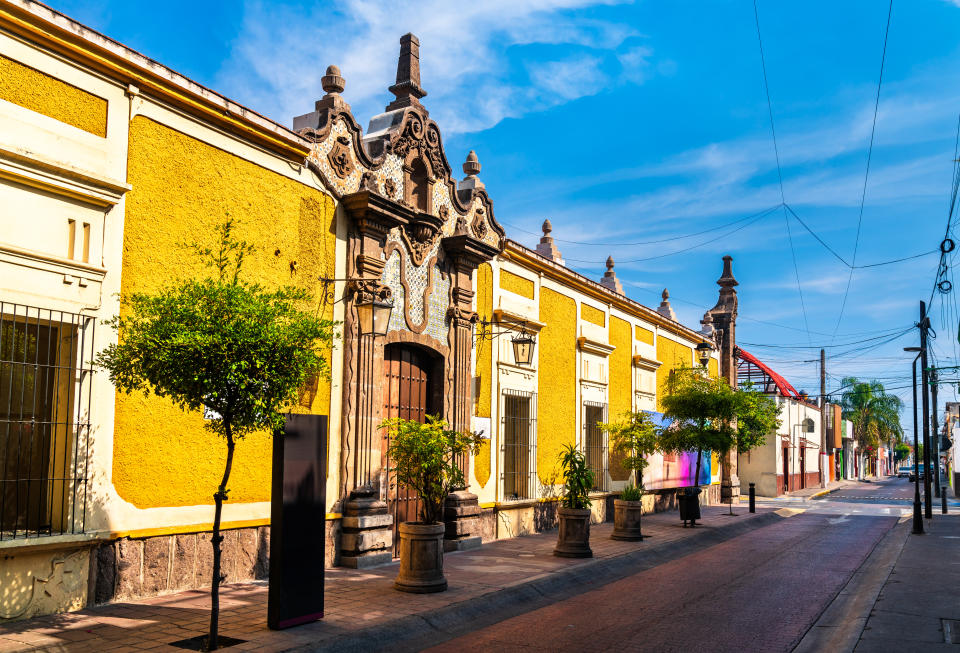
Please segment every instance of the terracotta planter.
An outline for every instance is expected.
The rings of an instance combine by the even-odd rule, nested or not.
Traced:
[[[562,507],[558,508],[559,525],[558,542],[554,552],[554,556],[580,558],[592,557],[592,551],[589,544],[589,530],[591,513],[590,509],[577,509]]]
[[[614,528],[610,539],[626,541],[638,541],[644,539],[641,530],[641,521],[643,509],[643,501],[630,501],[614,499]]]
[[[426,524],[419,522],[404,522],[399,525],[400,551],[400,567],[394,586],[397,590],[414,593],[430,593],[444,591],[448,588],[443,572],[443,543],[445,528],[445,523]]]

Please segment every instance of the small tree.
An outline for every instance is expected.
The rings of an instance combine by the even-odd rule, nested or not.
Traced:
[[[668,453],[697,452],[694,486],[698,486],[704,451],[728,452],[737,444],[737,431],[733,425],[737,414],[738,399],[735,390],[722,378],[710,377],[697,368],[682,367],[672,371],[666,385],[667,392],[661,400],[664,417],[673,421],[670,425],[662,431],[660,439],[661,450]]]
[[[620,464],[626,469],[634,472],[638,488],[642,491],[644,487],[643,480],[643,471],[649,464],[646,457],[660,450],[658,429],[648,412],[642,411],[626,412],[620,422],[602,424],[598,426],[608,432],[613,452],[621,457]]]
[[[559,459],[564,479],[564,484],[562,500],[562,505],[567,508],[578,509],[588,509],[592,503],[588,493],[593,488],[594,476],[588,465],[584,454],[572,444],[565,444],[559,455]]]
[[[97,363],[108,371],[111,381],[124,393],[136,391],[168,398],[185,411],[207,411],[206,429],[224,438],[227,450],[223,475],[213,497],[215,505],[212,540],[213,570],[211,589],[211,614],[206,650],[218,648],[219,587],[221,580],[221,542],[220,527],[223,502],[227,500],[236,442],[252,432],[266,430],[272,433],[283,427],[283,411],[296,401],[298,392],[308,379],[328,371],[322,351],[332,345],[335,324],[300,309],[310,297],[303,289],[285,287],[273,291],[240,278],[244,258],[253,251],[251,246],[232,237],[234,224],[230,219],[217,229],[219,241],[215,248],[192,247],[216,273],[208,278],[180,281],[154,294],[138,293],[122,299],[123,313],[109,323],[119,332],[119,342],[106,348],[97,358]]]
[[[462,432],[450,429],[446,421],[437,416],[427,415],[425,423],[397,418],[386,419],[379,426],[388,430],[390,440],[387,453],[393,466],[397,481],[416,491],[420,499],[420,519],[427,524],[439,523],[442,519],[444,504],[451,491],[464,485],[464,473],[456,463],[457,458],[468,451],[477,452],[481,439],[479,434]]]

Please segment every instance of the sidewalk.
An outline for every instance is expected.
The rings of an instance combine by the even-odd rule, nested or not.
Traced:
[[[650,537],[642,542],[610,541],[611,523],[590,526],[594,559],[572,560],[552,556],[557,531],[487,543],[479,550],[446,554],[445,569],[450,589],[443,593],[424,595],[402,594],[391,587],[397,572],[396,563],[368,570],[327,569],[325,588],[325,618],[318,622],[284,631],[270,631],[266,625],[267,583],[231,584],[221,589],[220,633],[246,642],[223,650],[246,651],[320,650],[335,647],[340,651],[395,648],[406,639],[423,636],[439,624],[477,623],[509,609],[520,613],[538,604],[583,591],[584,586],[602,584],[688,554],[782,519],[774,509],[760,507],[755,515],[740,506],[736,517],[726,516],[727,506],[703,507],[703,527],[682,529],[677,511],[644,516],[644,532]],[[183,651],[168,644],[205,633],[209,617],[209,597],[206,591],[190,591],[132,602],[120,603],[0,626],[0,652],[33,650],[103,652],[125,651]]]
[[[859,481],[855,480],[843,480],[839,481],[831,481],[827,483],[826,488],[821,488],[817,485],[795,491],[791,491],[777,497],[765,497],[758,496],[757,499],[770,500],[783,498],[788,499],[811,499],[843,489],[850,487],[854,487],[859,485]],[[748,502],[748,495],[741,493],[741,502]]]

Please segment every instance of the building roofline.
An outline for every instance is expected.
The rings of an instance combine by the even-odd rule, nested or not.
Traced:
[[[548,259],[531,249],[507,237],[504,250],[500,256],[545,273],[556,280],[571,282],[580,290],[600,301],[607,303],[635,316],[642,318],[676,335],[699,342],[706,338],[702,333],[664,316],[655,310],[625,296],[615,292],[586,276]]]
[[[0,0],[0,28],[98,71],[122,83],[135,86],[142,92],[159,98],[216,124],[223,129],[251,140],[271,151],[291,159],[303,160],[310,151],[311,143],[288,128],[208,88],[124,45],[35,0]]]

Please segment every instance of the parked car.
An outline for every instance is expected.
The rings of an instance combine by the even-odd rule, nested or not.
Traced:
[[[902,466],[898,469],[897,476],[899,478],[910,478],[911,474],[912,467],[908,466]]]
[[[909,481],[913,482],[917,480],[916,478],[918,467],[919,469],[919,477],[921,480],[925,478],[926,465],[914,465],[909,468]]]

